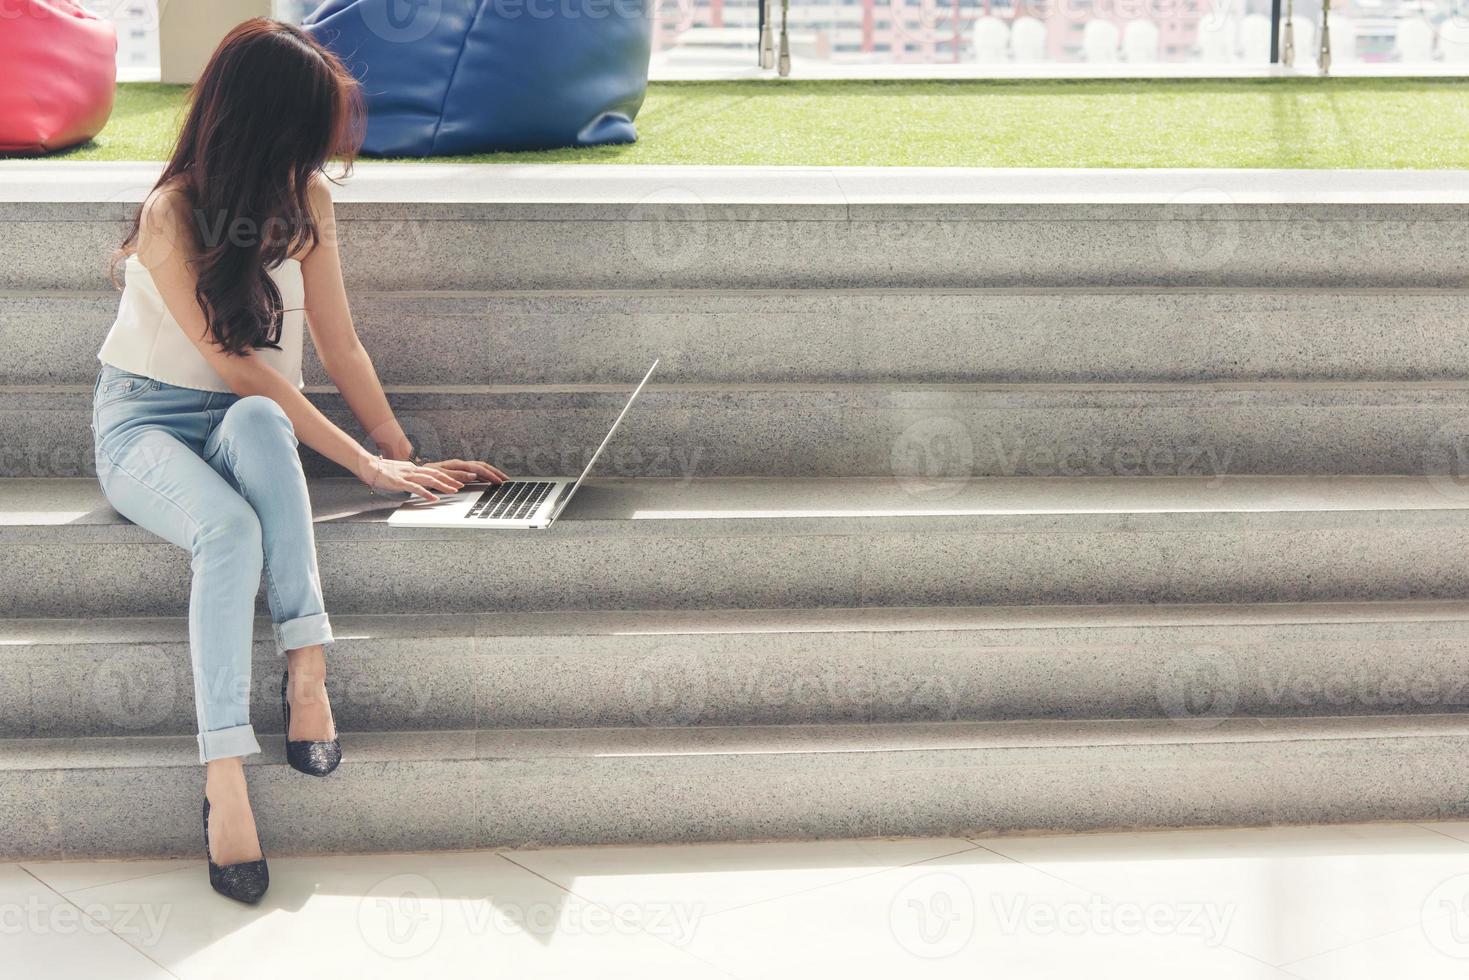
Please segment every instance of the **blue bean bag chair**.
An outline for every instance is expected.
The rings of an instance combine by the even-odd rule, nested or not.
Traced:
[[[426,156],[635,142],[634,119],[644,99],[651,46],[653,0],[327,0],[306,18],[306,29],[341,58],[361,81],[368,114],[364,152],[381,156]]]

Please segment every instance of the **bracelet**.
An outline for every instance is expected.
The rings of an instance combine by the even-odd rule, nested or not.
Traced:
[[[381,470],[375,470],[373,481],[368,484],[370,496],[377,496],[376,484],[381,475]],[[378,461],[382,461],[383,457],[378,453],[376,457]]]

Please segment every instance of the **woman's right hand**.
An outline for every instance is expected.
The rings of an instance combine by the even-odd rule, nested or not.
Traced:
[[[417,495],[432,503],[440,499],[432,492],[436,490],[446,493],[454,493],[462,489],[463,484],[439,470],[407,461],[368,455],[359,465],[357,477],[374,492],[405,492]]]

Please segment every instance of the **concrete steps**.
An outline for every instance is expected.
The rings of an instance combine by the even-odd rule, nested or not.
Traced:
[[[1469,195],[1443,175],[1345,172],[1307,175],[1225,171],[1068,173],[834,169],[365,166],[338,194],[344,247],[361,329],[416,439],[429,450],[487,456],[528,475],[563,470],[598,442],[625,386],[657,355],[665,367],[620,441],[615,476],[858,476],[920,467],[949,476],[1308,474],[1421,474],[1456,441],[1469,407],[1460,369],[1467,355],[1465,274],[1446,258],[1469,241]],[[0,163],[0,224],[17,244],[0,300],[0,477],[64,477],[90,474],[89,397],[93,354],[116,305],[105,276],[106,255],[158,171],[152,165],[51,165]],[[341,418],[341,401],[324,389],[321,406]]]
[[[598,472],[619,477],[855,477],[879,474],[899,477],[1217,477],[1223,475],[1315,474],[1402,475],[1460,471],[1459,445],[1469,430],[1469,385],[1456,382],[1413,383],[1152,385],[659,385],[648,388]],[[514,474],[540,476],[578,473],[620,410],[637,375],[623,385],[392,388],[388,396],[411,439],[431,458],[457,456],[489,459]],[[91,385],[0,386],[0,477],[65,477],[92,474]],[[315,391],[313,401],[350,432],[360,431],[335,391]],[[308,474],[334,477],[344,471],[308,452]]]
[[[630,611],[448,615],[348,615],[336,617],[330,688],[337,723],[346,732],[567,728],[1170,718],[1186,724],[1208,725],[1227,715],[1258,717],[1445,713],[1469,708],[1469,602],[1404,602],[1169,606],[1056,606]],[[0,739],[193,734],[195,725],[186,620],[182,618],[0,619]],[[280,731],[277,680],[281,666],[264,620],[257,628],[253,714],[261,731]]]
[[[249,766],[252,801],[269,854],[546,845],[956,833],[1391,819],[1463,818],[1469,809],[1469,724],[1461,714],[1415,717],[1229,719],[1202,726],[1166,721],[1015,722],[705,728],[496,730],[356,735],[340,770],[326,783],[300,776],[285,765],[279,737],[265,738],[266,752]],[[68,858],[193,854],[199,849],[197,814],[202,784],[193,737],[0,740],[0,820],[3,857]]]
[[[950,384],[1060,384],[1458,381],[1469,352],[1462,324],[1469,315],[1469,291],[1449,289],[1262,288],[1234,289],[1052,287],[1028,289],[710,289],[527,291],[353,291],[353,318],[381,377],[388,386],[605,384],[638,376],[656,356],[663,384],[878,384],[914,387]],[[0,385],[88,385],[95,379],[95,354],[117,312],[114,289],[90,291],[13,290],[0,295]],[[308,348],[308,384],[328,382]]]
[[[421,167],[368,164],[337,196],[348,286],[381,290],[711,288],[1170,286],[1464,287],[1469,277],[1458,257],[1469,243],[1468,196],[1456,174],[1398,172],[1118,171],[1104,173],[841,168],[527,167]],[[16,162],[0,167],[0,227],[11,246],[9,289],[94,289],[128,219],[157,176],[157,165],[57,165]]]
[[[501,534],[387,528],[388,507],[349,479],[313,480],[321,570],[338,637],[330,682],[347,761],[327,784],[290,773],[281,758],[275,652],[255,649],[254,717],[267,745],[250,778],[269,853],[1463,817],[1468,810],[1469,496],[1466,473],[1469,195],[1462,175],[1399,173],[893,171],[367,165],[337,194],[343,247],[358,325],[410,433],[427,453],[486,456],[521,474],[574,473],[652,357],[664,366],[593,483],[551,531]],[[0,858],[196,854],[199,791],[186,637],[187,556],[113,514],[89,475],[92,356],[114,313],[105,262],[157,167],[0,163],[0,781]],[[344,408],[312,361],[310,397],[340,419]]]
[[[328,480],[314,484],[319,560],[325,589],[335,612],[460,612],[589,609],[770,608],[1018,604],[1223,603],[1452,599],[1469,594],[1469,497],[1454,485],[1421,478],[1143,479],[972,480],[906,486],[891,480],[607,480],[586,487],[563,520],[547,532],[490,535],[447,529],[406,530],[385,525],[391,501],[368,496],[354,480]],[[54,617],[182,614],[190,578],[187,554],[120,519],[104,502],[94,480],[0,482],[0,544],[12,558],[0,567],[0,588],[12,616]]]

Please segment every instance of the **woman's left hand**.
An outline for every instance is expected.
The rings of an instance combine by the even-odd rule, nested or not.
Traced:
[[[467,461],[459,459],[452,459],[441,461],[420,463],[423,467],[436,470],[461,483],[487,482],[493,484],[499,484],[509,479],[505,473],[493,466],[481,461]]]

